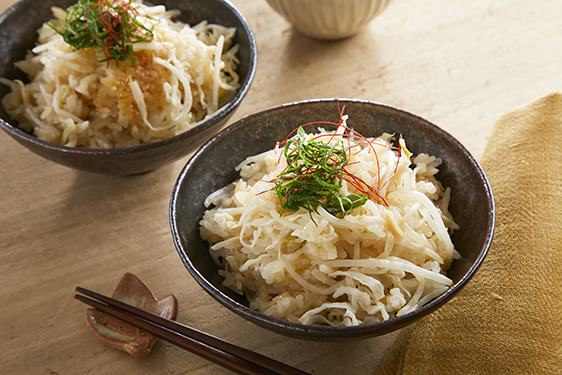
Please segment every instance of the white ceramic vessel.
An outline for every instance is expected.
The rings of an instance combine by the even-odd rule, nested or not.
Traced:
[[[341,39],[354,35],[366,26],[371,20],[382,12],[392,0],[267,0],[271,7],[291,23],[292,23],[297,30],[303,34],[316,39],[331,40]]]

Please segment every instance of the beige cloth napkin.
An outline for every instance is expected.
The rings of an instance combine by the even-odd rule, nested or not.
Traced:
[[[436,374],[562,374],[562,93],[552,93],[525,106],[505,113],[496,123],[481,162],[492,186],[496,203],[497,216],[495,236],[488,254],[480,269],[464,289],[450,302],[434,313],[401,331],[379,370],[378,375]]]

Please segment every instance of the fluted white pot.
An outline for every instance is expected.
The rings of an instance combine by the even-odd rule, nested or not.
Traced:
[[[378,15],[387,7],[391,0],[267,0],[271,7],[291,23],[293,24],[295,28],[303,34],[316,39],[332,40],[345,38],[355,34],[365,27],[372,19]]]

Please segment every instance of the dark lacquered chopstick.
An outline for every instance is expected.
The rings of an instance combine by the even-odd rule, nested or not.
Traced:
[[[268,374],[291,375],[303,375],[307,373],[270,358],[243,348],[170,320],[166,319],[100,294],[77,286],[76,291],[103,302],[101,303],[79,295],[74,296],[79,300],[128,322],[153,334],[167,341],[241,374]]]

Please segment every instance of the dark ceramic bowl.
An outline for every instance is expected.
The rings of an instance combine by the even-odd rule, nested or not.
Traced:
[[[190,160],[180,174],[172,194],[170,205],[170,222],[173,238],[179,255],[187,269],[204,290],[229,309],[257,325],[288,336],[318,340],[345,340],[381,335],[403,327],[434,311],[451,299],[474,275],[486,255],[491,242],[494,229],[495,215],[493,195],[485,174],[473,156],[453,137],[438,127],[419,117],[395,108],[370,102],[354,100],[339,100],[339,106],[345,105],[345,114],[349,115],[348,125],[361,134],[370,137],[380,136],[383,132],[402,134],[414,155],[423,152],[443,158],[443,163],[437,176],[444,186],[452,189],[450,210],[460,229],[453,234],[452,240],[463,259],[454,261],[447,274],[454,282],[445,293],[414,312],[380,323],[342,328],[321,326],[311,326],[285,322],[249,309],[246,299],[222,285],[223,278],[218,274],[218,268],[210,257],[207,243],[200,238],[199,223],[205,210],[203,203],[208,194],[240,178],[234,167],[247,157],[270,149],[299,125],[314,121],[339,121],[337,100],[329,99],[293,103],[273,108],[250,116],[239,121],[221,132],[204,145]]]
[[[224,125],[237,108],[247,93],[255,75],[257,60],[257,52],[255,38],[246,19],[228,0],[153,0],[149,3],[165,5],[168,10],[177,9],[182,12],[178,19],[189,24],[194,25],[204,20],[230,27],[237,27],[237,32],[234,42],[241,46],[238,55],[240,62],[238,69],[241,87],[234,98],[226,104],[213,116],[196,127],[181,134],[164,140],[148,144],[118,149],[100,150],[60,146],[43,141],[19,129],[18,124],[11,120],[0,104],[0,127],[21,144],[33,152],[45,158],[71,168],[97,173],[127,175],[149,172],[189,154],[198,148]],[[0,16],[0,77],[27,81],[26,76],[14,67],[14,63],[24,59],[27,51],[34,47],[37,36],[36,30],[45,22],[52,18],[51,7],[56,6],[65,9],[77,0],[23,0],[12,7]],[[0,84],[0,100],[9,92],[9,88]]]

